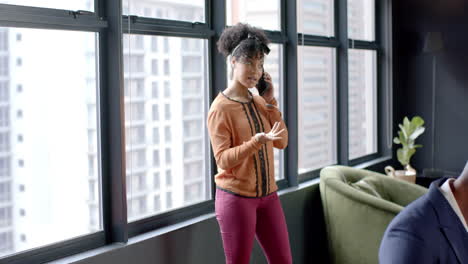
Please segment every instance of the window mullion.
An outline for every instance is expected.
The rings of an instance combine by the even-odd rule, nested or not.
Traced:
[[[213,102],[219,91],[221,91],[227,85],[226,66],[226,62],[223,56],[218,51],[216,44],[226,26],[226,1],[221,1],[213,0],[211,3],[211,10],[220,12],[211,12],[211,17],[206,18],[211,24],[215,33],[215,37],[210,38],[209,48],[210,58],[210,66],[209,73],[211,77],[210,80],[209,95],[209,103]],[[210,153],[209,151],[211,166],[209,166],[212,183],[212,196],[214,199],[216,187],[214,181],[214,176],[217,170],[217,165],[210,147]]]
[[[121,1],[107,0],[103,0],[109,25],[109,30],[100,35],[100,92],[101,135],[102,185],[103,213],[103,226],[106,236],[106,242],[128,242],[126,189],[125,168],[125,149],[123,115],[123,72],[122,21],[121,19],[122,7]]]
[[[348,147],[349,140],[348,136],[349,132],[348,109],[348,66],[348,33],[347,10],[347,0],[339,0],[335,6],[335,21],[337,33],[336,35],[340,44],[339,48],[337,48],[337,123],[337,142],[338,164],[344,165],[348,165],[348,159],[349,153],[348,154],[349,145]]]
[[[383,156],[391,156],[393,143],[392,140],[392,129],[393,109],[392,105],[393,85],[393,72],[392,63],[393,59],[392,36],[392,2],[388,0],[376,1],[376,17],[378,18],[376,21],[376,40],[381,46],[381,51],[377,53],[378,73],[379,74],[378,83],[379,123],[379,139],[378,143],[379,147],[379,153]]]
[[[296,1],[291,1],[281,0],[283,9],[280,11],[285,13],[281,16],[287,18],[284,24],[287,26],[284,28],[288,41],[284,46],[285,50],[284,54],[284,69],[285,87],[291,87],[288,89],[284,89],[284,94],[286,106],[284,112],[285,121],[288,127],[289,139],[288,147],[285,152],[285,177],[288,181],[290,186],[298,186],[298,110],[297,106],[298,98],[298,74],[297,57],[298,53],[297,49],[298,45],[297,20],[297,5]]]

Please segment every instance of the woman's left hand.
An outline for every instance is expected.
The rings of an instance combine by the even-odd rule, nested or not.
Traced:
[[[272,79],[269,73],[265,72],[264,73],[264,79],[268,84],[268,88],[262,96],[268,104],[270,102],[274,99],[274,87],[272,81]]]

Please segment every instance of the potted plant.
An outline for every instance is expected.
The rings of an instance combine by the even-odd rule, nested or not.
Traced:
[[[411,158],[415,153],[417,148],[423,147],[421,146],[423,145],[415,144],[415,139],[425,132],[424,121],[420,116],[416,116],[409,120],[407,116],[403,120],[403,124],[399,124],[398,136],[393,139],[394,144],[402,145],[402,147],[397,149],[397,158],[400,163],[404,168],[404,170],[395,170],[390,166],[384,167],[387,175],[412,182],[414,183],[416,178],[416,171],[411,167],[410,162]]]

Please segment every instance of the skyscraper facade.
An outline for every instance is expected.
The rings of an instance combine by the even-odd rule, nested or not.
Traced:
[[[208,199],[210,195],[210,178],[206,171],[206,161],[207,145],[205,128],[207,81],[207,41],[190,38],[156,36],[132,34],[131,25],[128,33],[124,35],[124,57],[126,152],[128,216],[129,221],[167,211]],[[124,12],[152,17],[192,21],[203,21],[204,11],[202,3],[197,5],[187,1],[125,1]]]
[[[13,177],[11,170],[12,151],[11,146],[10,97],[10,54],[9,50],[10,32],[4,28],[0,28],[0,254],[5,253],[12,252],[14,248],[14,223],[13,218],[14,209],[13,192]]]
[[[326,47],[298,46],[298,110],[299,116],[298,125],[299,143],[298,147],[299,153],[299,173],[310,171],[336,162],[336,99],[336,55],[336,49]],[[305,34],[330,37],[334,36],[334,0],[300,0],[297,5],[298,23],[298,32]],[[304,41],[299,38],[299,42]]]

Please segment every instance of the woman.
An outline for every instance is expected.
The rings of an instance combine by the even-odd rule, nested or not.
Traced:
[[[292,263],[288,234],[284,214],[276,192],[278,188],[274,176],[274,156],[273,147],[284,149],[288,141],[288,132],[274,97],[274,89],[270,74],[265,72],[263,76],[268,86],[262,96],[255,96],[247,89],[255,86],[262,76],[264,58],[269,52],[269,41],[263,31],[246,24],[240,23],[223,31],[217,45],[219,51],[228,58],[232,68],[230,85],[215,98],[208,114],[208,128],[214,154],[218,168],[215,181],[217,187],[215,209],[221,232],[227,264],[240,264],[249,263],[254,237],[258,240],[270,264],[285,264]]]

